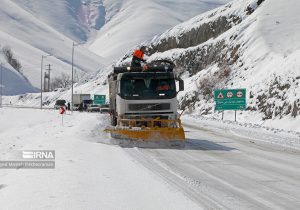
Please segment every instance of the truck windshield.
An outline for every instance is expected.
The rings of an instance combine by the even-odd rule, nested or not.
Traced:
[[[176,88],[175,81],[174,77],[170,74],[160,76],[156,74],[154,75],[145,74],[141,75],[124,75],[121,80],[121,97],[125,99],[133,100],[138,99],[168,99],[176,97]]]

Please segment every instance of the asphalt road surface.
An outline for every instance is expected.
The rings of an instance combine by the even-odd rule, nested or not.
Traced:
[[[187,144],[185,149],[176,150],[164,149],[127,149],[127,152],[148,169],[162,177],[167,183],[181,191],[199,205],[199,208],[208,209],[268,209],[272,210],[279,209],[296,210],[300,209],[300,155],[299,151],[291,150],[269,144],[260,144],[250,140],[252,138],[243,138],[235,136],[228,132],[220,130],[210,129],[192,126],[186,127]]]

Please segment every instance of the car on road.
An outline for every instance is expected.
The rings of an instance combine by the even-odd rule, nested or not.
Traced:
[[[102,104],[104,105],[100,105],[100,113],[109,113],[110,109],[110,108],[109,104]]]
[[[79,111],[79,105],[77,104],[73,106],[73,110],[75,111]]]
[[[90,104],[92,105],[88,105],[87,108],[87,112],[99,112],[100,110],[99,105],[95,104]]]
[[[63,106],[66,107],[66,100],[57,100],[54,106],[54,109],[59,109]]]

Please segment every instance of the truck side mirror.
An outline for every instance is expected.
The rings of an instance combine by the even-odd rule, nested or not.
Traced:
[[[179,91],[183,91],[184,89],[184,81],[180,79],[179,82]]]

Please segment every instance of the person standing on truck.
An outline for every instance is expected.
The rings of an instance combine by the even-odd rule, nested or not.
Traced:
[[[146,52],[146,48],[147,47],[143,46],[138,49],[134,51],[132,60],[131,65],[131,67],[141,67],[141,63],[143,62],[147,62],[146,61],[144,58],[145,52]]]

